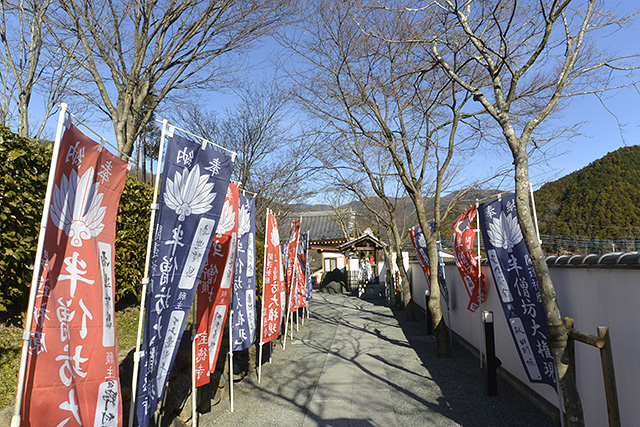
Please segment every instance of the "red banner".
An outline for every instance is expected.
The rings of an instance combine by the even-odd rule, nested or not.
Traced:
[[[301,220],[299,219],[292,223],[291,228],[290,237],[287,250],[287,273],[286,277],[287,281],[288,305],[288,311],[292,312],[297,310],[296,286],[297,278],[297,256],[300,233],[300,228]]]
[[[297,300],[296,305],[298,308],[307,306],[306,298],[306,276],[305,272],[306,264],[306,259],[303,264],[302,259],[304,256],[301,257],[299,257],[296,267],[297,273],[296,285],[297,293]]]
[[[279,334],[284,300],[284,278],[282,262],[282,255],[277,221],[273,213],[267,212],[267,226],[265,236],[265,265],[264,270],[261,321],[262,333],[261,342],[265,343],[277,338]]]
[[[477,206],[474,205],[463,213],[454,226],[453,235],[453,242],[456,264],[463,280],[470,299],[468,310],[472,312],[476,311],[480,304],[486,302],[487,292],[487,286],[485,276],[480,276],[481,287],[478,287],[480,271],[478,263],[478,258],[473,248],[474,244],[476,230],[472,227],[472,222],[476,215]]]
[[[33,317],[21,414],[22,426],[122,426],[122,412],[114,315],[114,271],[116,224],[117,211],[127,174],[127,163],[100,146],[71,125],[62,137],[57,167],[54,173],[54,185],[50,210],[48,215],[41,269]]]
[[[196,366],[196,387],[207,384],[211,373],[215,371],[216,361],[218,356],[231,295],[231,286],[233,282],[237,237],[238,201],[238,186],[231,183],[228,188],[224,205],[218,226],[208,256],[207,263],[204,267],[197,293],[197,305]]]

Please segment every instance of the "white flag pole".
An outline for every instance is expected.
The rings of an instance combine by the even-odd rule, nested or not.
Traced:
[[[234,401],[233,368],[233,348],[232,321],[234,312],[232,308],[229,313],[229,374],[230,394],[230,398],[231,412],[234,412]]]
[[[476,226],[477,254],[478,278],[478,283],[477,283],[479,295],[479,309],[482,314],[482,286],[481,288],[482,280],[481,264],[480,241],[481,235],[479,218],[480,214],[479,209],[479,202],[476,198]],[[483,338],[480,347],[480,367],[482,370],[483,363],[484,345],[485,341]],[[483,337],[484,335],[484,328],[481,322],[482,332]]]
[[[265,344],[261,341],[260,340],[259,347],[259,357],[258,364],[259,362],[258,371],[258,383],[262,382],[261,381],[261,372],[262,358],[263,344]]]
[[[12,416],[11,427],[19,427],[21,423],[21,419],[20,415],[26,372],[26,365],[31,334],[32,323],[41,265],[43,249],[53,189],[63,128],[66,120],[67,104],[61,102],[60,107],[58,123],[54,143],[42,216],[40,226],[40,232],[37,245],[36,256],[33,269],[29,300],[22,340],[23,338],[16,396],[16,403],[14,409],[14,415]]]
[[[533,214],[536,233],[539,244],[542,245],[542,241],[540,237],[539,228],[538,226],[537,215],[534,196],[532,184],[530,183],[529,183],[531,202]]]
[[[262,298],[260,324],[259,356],[258,375],[258,383],[262,382],[261,381],[261,373],[262,359],[264,331],[264,321],[265,299],[265,282],[266,274],[268,243],[268,239],[271,237],[268,235],[269,223],[269,216],[270,210],[267,208],[265,220],[265,237],[264,248],[263,269]]]
[[[191,375],[192,379],[192,426],[197,427],[198,423],[197,405],[196,392],[197,394],[196,381],[196,340],[197,336],[196,329],[196,318],[197,296],[197,291],[194,300],[193,305],[192,334],[192,371]]]
[[[285,325],[284,337],[283,346],[283,350],[287,349],[286,348],[286,345],[288,333],[288,331],[290,312],[288,308],[288,304],[287,307],[284,309],[286,310]]]
[[[136,409],[137,387],[140,357],[140,350],[142,337],[144,314],[146,303],[146,297],[149,280],[149,275],[151,251],[155,226],[156,214],[158,207],[158,195],[160,183],[161,168],[163,161],[163,154],[166,135],[171,133],[172,129],[168,129],[168,119],[162,120],[162,129],[154,188],[153,199],[151,206],[151,213],[146,254],[144,276],[142,280],[142,289],[140,310],[137,334],[136,349],[134,357],[129,418],[129,427],[133,427],[134,416]]]
[[[293,339],[293,315],[289,308],[292,303],[292,296],[295,290],[294,284],[289,286],[289,295],[287,304],[285,308],[286,312],[286,317],[285,330],[283,348],[284,349],[286,348],[287,334],[289,323],[289,319],[291,319],[291,339]],[[295,269],[295,259],[294,261],[294,271]],[[291,277],[295,277],[294,273]]]

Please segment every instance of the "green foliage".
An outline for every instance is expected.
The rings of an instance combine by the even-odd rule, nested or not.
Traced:
[[[5,325],[0,322],[0,378],[4,379],[0,383],[0,409],[4,408],[10,405],[14,405],[17,387],[17,380],[19,369],[22,341],[22,328],[18,326],[9,324]]]
[[[120,202],[117,219],[115,275],[116,275],[116,301],[124,297],[135,295],[139,299],[141,295],[142,286],[141,284],[144,267],[149,229],[150,213],[150,207],[153,195],[153,187],[140,181],[131,175],[127,180]]]
[[[0,298],[0,312],[20,313],[26,309],[34,262],[51,157],[51,149],[31,140],[19,137],[4,127],[0,127]]]
[[[11,315],[20,315],[26,310],[47,183],[51,156],[51,149],[31,140],[18,137],[6,128],[0,126],[0,284],[0,313]],[[142,275],[145,258],[153,188],[130,176],[127,181],[121,200],[117,220],[116,255],[115,269],[116,279],[116,301],[126,296],[140,296]]]
[[[590,239],[603,245],[603,249],[611,249],[604,239],[608,239],[612,242],[625,240],[631,247],[616,247],[621,250],[638,250],[637,244],[628,241],[640,240],[640,146],[622,147],[593,162],[589,165],[558,180],[545,185],[535,193],[537,211],[541,235],[561,236],[575,238]],[[552,252],[567,250],[581,252],[586,252],[585,248],[573,247],[569,243],[563,244],[556,243],[546,249]]]

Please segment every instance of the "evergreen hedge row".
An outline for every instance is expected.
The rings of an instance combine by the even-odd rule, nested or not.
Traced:
[[[33,268],[52,152],[51,147],[29,139],[21,138],[5,127],[0,126],[0,314],[4,317],[20,316],[26,311]],[[116,258],[115,266],[116,284],[116,302],[127,297],[140,297],[142,273],[144,266],[153,188],[131,176],[127,180],[122,196],[117,219]]]

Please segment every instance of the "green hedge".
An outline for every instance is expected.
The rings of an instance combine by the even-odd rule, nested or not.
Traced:
[[[5,127],[0,127],[0,313],[5,317],[20,316],[26,311],[45,194],[51,157],[51,148],[34,141],[19,137],[11,132]],[[116,279],[116,301],[126,297],[140,297],[142,272],[144,267],[150,210],[153,188],[149,185],[145,184],[133,177],[129,177],[122,195],[117,220],[116,255],[115,269]]]
[[[13,134],[5,127],[0,127],[0,311],[18,315],[26,310],[40,223],[46,190],[51,154],[51,148]]]
[[[115,267],[116,283],[116,303],[119,299],[135,295],[136,299],[140,300],[142,287],[141,283],[144,267],[149,229],[150,213],[150,206],[152,202],[153,187],[140,181],[133,176],[129,176],[122,194],[117,218],[116,253]]]

